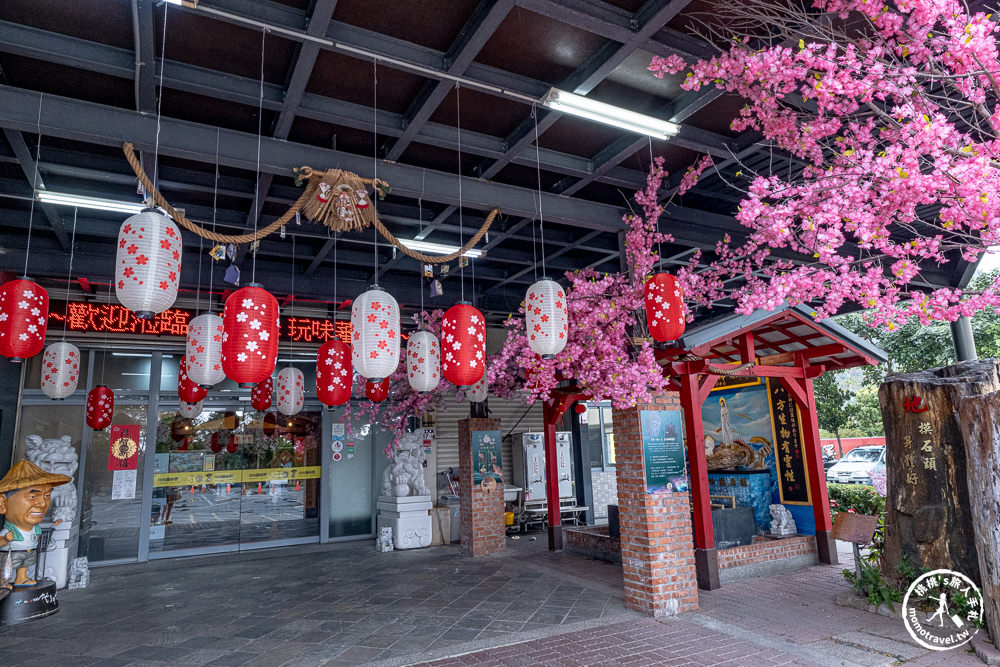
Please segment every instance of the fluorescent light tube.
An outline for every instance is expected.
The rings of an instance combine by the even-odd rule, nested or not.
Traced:
[[[43,190],[37,190],[36,197],[40,202],[45,203],[116,212],[134,214],[141,212],[146,207],[141,203],[126,202]]]
[[[553,88],[541,99],[542,104],[548,108],[641,134],[663,139],[677,134],[681,126],[671,122],[659,119],[558,89]]]
[[[446,255],[459,251],[459,247],[417,240],[405,239],[398,239],[402,244],[410,249],[425,253]],[[464,256],[471,258],[478,258],[482,256],[482,251],[477,249],[470,249],[464,253]]]

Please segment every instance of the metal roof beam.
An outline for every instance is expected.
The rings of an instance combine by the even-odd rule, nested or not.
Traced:
[[[0,50],[131,80],[134,73],[128,51],[0,20]],[[294,99],[288,96],[282,86],[265,82],[262,107],[280,112],[276,132],[297,116],[370,132],[374,130],[372,110],[368,107],[303,91],[293,114],[290,104]],[[258,80],[227,74],[174,61],[161,62],[164,68],[163,87],[257,107],[260,102],[260,84]],[[544,169],[581,178],[591,173],[594,167],[590,160],[548,149],[541,149],[539,158]],[[505,139],[475,132],[463,131],[463,151],[489,158],[500,158],[508,151]],[[416,142],[453,149],[457,148],[457,136],[454,128],[436,123],[425,122],[413,138]],[[379,134],[397,137],[404,135],[412,123],[402,114],[378,111]],[[605,171],[599,180],[618,186],[634,187],[642,183],[642,174],[634,170],[616,167]],[[524,150],[511,158],[514,163],[535,166],[535,152]]]
[[[155,57],[153,19],[153,0],[131,0],[135,49],[134,91],[136,111],[155,114],[156,108]]]
[[[42,126],[43,134],[80,141],[115,146],[129,139],[139,148],[152,148],[156,139],[157,119],[133,111],[46,94]],[[177,119],[163,118],[160,122],[159,150],[162,154],[210,164],[215,162],[214,146],[217,132],[221,133],[219,161],[222,165],[256,171],[258,136],[232,130],[224,130]],[[363,174],[369,171],[372,158],[323,148],[263,137],[260,141],[261,172],[288,176],[293,168],[306,164],[320,169],[333,165]],[[379,175],[392,185],[394,194],[448,204],[458,204],[458,175],[401,164],[385,162],[379,165]],[[507,214],[532,218],[537,207],[538,193],[531,189],[462,176],[463,203],[472,209],[487,210],[497,206]],[[606,231],[617,231],[623,227],[621,207],[541,193],[546,218],[556,223]],[[34,129],[41,93],[0,85],[0,127],[21,131]]]
[[[481,49],[504,20],[514,5],[514,0],[482,0],[443,59],[447,74],[458,76],[463,75]],[[405,128],[387,153],[386,159],[398,160],[409,146],[417,137],[424,125],[455,85],[449,80],[439,80],[435,82],[427,82],[405,115]]]
[[[45,190],[46,186],[40,174],[37,170],[36,164],[20,131],[5,128],[3,132],[17,159],[19,165],[27,180],[29,190]],[[55,205],[40,203],[36,204],[41,208],[51,227],[61,248],[66,251],[70,251],[70,240],[67,234],[59,212]],[[41,141],[40,135],[37,140]]]

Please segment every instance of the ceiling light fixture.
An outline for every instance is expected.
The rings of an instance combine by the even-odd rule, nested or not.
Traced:
[[[407,248],[421,252],[446,255],[459,251],[460,247],[408,239],[398,239]],[[483,252],[477,249],[470,249],[464,253],[464,256],[471,258],[478,258],[482,256]]]
[[[676,135],[681,128],[678,124],[652,117],[552,87],[541,100],[542,104],[548,108],[641,134],[663,139]]]
[[[126,202],[43,190],[36,190],[35,195],[38,200],[43,203],[53,204],[131,214],[135,214],[144,210],[145,206],[141,203]]]

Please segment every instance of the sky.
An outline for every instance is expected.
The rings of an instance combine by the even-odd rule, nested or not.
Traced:
[[[987,273],[1000,267],[1000,248],[995,248],[984,255],[977,269],[976,275]]]

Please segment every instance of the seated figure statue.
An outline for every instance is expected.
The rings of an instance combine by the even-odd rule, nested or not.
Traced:
[[[0,534],[0,550],[4,551],[4,586],[10,586],[6,570],[11,569],[14,587],[30,586],[36,583],[31,574],[37,562],[37,550],[41,533],[40,527],[51,502],[53,488],[71,482],[71,476],[47,472],[29,461],[22,459],[12,467],[0,481],[0,513],[6,514],[6,520]],[[52,525],[58,525],[62,521],[56,520]]]

